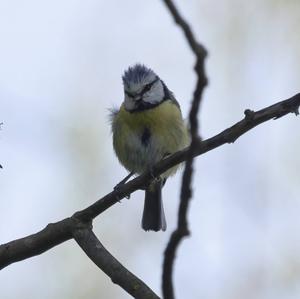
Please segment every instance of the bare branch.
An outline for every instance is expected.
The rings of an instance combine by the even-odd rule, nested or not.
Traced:
[[[159,299],[159,297],[142,281],[129,271],[107,251],[105,247],[101,243],[93,232],[91,228],[82,228],[74,231],[74,238],[78,244],[92,261],[105,273],[109,276],[114,283],[117,284],[135,298],[140,299]]]
[[[72,238],[73,221],[89,222],[98,215],[125,197],[137,190],[142,188],[152,180],[153,176],[158,176],[170,168],[184,161],[188,158],[189,147],[185,149],[167,157],[155,165],[150,173],[149,171],[139,176],[120,187],[116,190],[108,194],[87,208],[74,214],[71,218],[67,218],[61,221],[48,225],[46,228],[39,232],[21,239],[15,240],[0,246],[0,270],[10,264],[39,254],[67,240]],[[227,143],[232,143],[242,135],[253,128],[262,123],[272,119],[277,119],[287,114],[292,113],[298,114],[298,110],[300,105],[300,93],[284,101],[280,102],[256,112],[247,110],[245,112],[245,117],[231,127],[212,137],[203,141],[196,139],[193,155],[195,157],[203,154]]]
[[[204,62],[207,52],[203,45],[198,43],[189,25],[182,17],[174,4],[172,0],[163,0],[172,15],[175,22],[181,27],[190,46],[196,58],[196,63],[194,69],[197,76],[197,80],[193,95],[192,103],[189,116],[191,138],[192,136],[191,145],[187,154],[185,169],[183,175],[181,188],[180,201],[178,213],[178,220],[177,227],[172,234],[165,250],[163,267],[162,282],[163,295],[165,299],[174,299],[174,290],[172,277],[173,273],[173,269],[177,248],[184,237],[189,235],[187,215],[190,200],[192,197],[192,191],[191,186],[193,174],[193,153],[197,145],[198,135],[198,122],[197,117],[202,97],[203,91],[207,84],[207,80],[204,67]]]
[[[205,49],[202,45],[197,42],[191,29],[187,22],[182,18],[172,0],[163,0],[165,4],[169,10],[174,19],[174,20],[182,29],[191,48],[195,55],[201,57],[205,57],[207,53]]]
[[[44,229],[39,232],[20,239],[18,239],[2,245],[0,245],[0,270],[12,263],[20,261],[28,258],[34,256],[41,254],[46,251],[57,245],[66,241],[72,238],[72,227],[74,227],[74,222],[73,218],[67,218],[63,220],[52,224],[53,223],[48,224]]]
[[[207,55],[206,49],[197,41],[189,25],[181,16],[172,0],[163,0],[177,24],[183,31],[190,47],[196,58],[195,69],[197,80],[193,95],[189,117],[192,141],[189,147],[172,155],[156,164],[151,170],[137,177],[126,184],[120,186],[116,189],[85,209],[77,212],[72,216],[55,223],[49,224],[38,233],[0,245],[0,270],[12,263],[38,255],[61,243],[74,238],[78,244],[92,261],[114,282],[135,298],[142,299],[160,299],[157,295],[141,280],[128,270],[105,249],[92,230],[92,222],[94,218],[119,201],[139,189],[144,189],[153,179],[177,164],[186,161],[182,182],[177,227],[173,233],[166,248],[163,269],[163,294],[165,299],[174,299],[174,291],[172,279],[173,269],[177,248],[184,237],[189,235],[187,213],[192,193],[191,185],[193,174],[193,162],[194,158],[226,143],[232,143],[243,134],[260,124],[271,119],[277,119],[289,113],[299,114],[300,93],[289,99],[255,112],[248,109],[244,112],[245,116],[242,120],[212,138],[202,141],[198,134],[198,122],[197,117],[202,97],[203,91],[207,84],[207,80],[204,67],[204,62]]]

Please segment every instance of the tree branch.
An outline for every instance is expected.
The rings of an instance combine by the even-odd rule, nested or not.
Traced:
[[[44,229],[39,232],[20,239],[18,239],[2,245],[0,245],[0,270],[12,263],[16,262],[41,254],[46,251],[57,245],[66,241],[72,238],[72,230],[75,224],[73,218],[71,217],[55,223],[51,223],[47,225]]]
[[[74,221],[86,222],[90,221],[98,215],[125,197],[148,184],[153,179],[153,175],[158,176],[170,168],[184,161],[188,158],[189,147],[185,149],[167,157],[155,165],[151,172],[146,172],[120,187],[116,190],[108,194],[87,208],[74,214],[71,218],[67,218],[61,221],[47,225],[47,227],[39,232],[21,239],[15,240],[0,246],[0,270],[12,263],[23,260],[42,253],[51,248],[59,244],[72,238],[72,231],[74,228]],[[277,119],[287,114],[292,113],[299,114],[300,98],[300,92],[294,96],[284,101],[280,102],[256,112],[248,110],[245,111],[245,117],[231,127],[212,137],[203,141],[197,139],[195,143],[195,148],[193,153],[193,157],[201,155],[218,147],[227,143],[232,143],[242,135],[253,128],[262,123],[272,119]]]
[[[135,298],[140,299],[159,299],[159,297],[142,281],[129,271],[109,253],[106,249],[101,243],[93,232],[91,228],[84,228],[75,230],[73,234],[74,238],[78,244],[92,261],[106,274],[110,277],[113,283],[117,284]]]
[[[72,216],[55,223],[49,224],[38,233],[0,245],[0,270],[12,263],[38,255],[70,239],[74,239],[92,261],[114,282],[135,298],[142,299],[160,299],[157,295],[141,280],[128,270],[115,258],[111,255],[101,243],[92,230],[92,222],[94,218],[119,201],[139,189],[144,189],[153,179],[177,164],[186,161],[185,169],[183,175],[181,189],[177,228],[172,234],[165,251],[163,270],[163,294],[165,299],[174,299],[174,289],[172,280],[173,268],[177,249],[184,237],[189,235],[187,213],[192,193],[191,184],[193,176],[193,158],[216,148],[226,143],[232,143],[242,135],[256,126],[266,121],[279,118],[289,113],[299,114],[300,94],[297,94],[291,98],[255,112],[248,109],[244,112],[245,116],[242,120],[217,135],[206,140],[202,141],[198,134],[198,122],[197,117],[202,97],[203,91],[207,84],[207,80],[204,67],[204,62],[208,52],[196,39],[188,23],[183,19],[172,0],[163,0],[174,20],[182,30],[191,49],[196,57],[195,70],[197,77],[196,85],[194,90],[189,117],[191,136],[191,146],[172,155],[156,164],[152,169],[116,189],[85,209],[77,212]]]
[[[207,84],[207,80],[205,72],[204,63],[207,53],[206,49],[199,43],[197,41],[188,23],[183,19],[172,0],[164,0],[164,2],[172,16],[174,20],[183,31],[190,47],[196,58],[196,63],[194,69],[197,76],[197,80],[193,95],[192,103],[189,115],[189,119],[191,136],[191,145],[187,153],[187,157],[181,185],[180,202],[178,212],[178,220],[177,227],[171,236],[164,253],[163,271],[162,278],[162,283],[163,295],[165,299],[174,299],[173,274],[173,268],[177,249],[184,237],[189,235],[187,213],[189,206],[190,199],[192,198],[192,189],[191,187],[193,175],[193,154],[196,148],[198,137],[198,121],[197,116],[202,98],[203,91]]]

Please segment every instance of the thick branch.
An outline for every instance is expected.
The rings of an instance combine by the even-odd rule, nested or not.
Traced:
[[[0,245],[0,270],[5,267],[12,263],[20,261],[28,258],[34,256],[41,254],[46,251],[57,245],[66,241],[72,238],[72,234],[71,232],[74,225],[74,220],[71,218],[67,218],[63,220],[52,224],[53,223],[48,224],[44,229],[39,232],[35,234],[30,235],[26,237],[12,241],[6,244]]]
[[[135,298],[140,299],[159,299],[159,297],[142,281],[129,271],[108,252],[98,239],[91,229],[92,228],[82,228],[74,231],[74,238],[78,244],[92,261],[105,273],[109,276],[114,283],[117,284]]]
[[[61,221],[48,225],[46,228],[39,232],[21,239],[15,240],[0,246],[0,270],[10,264],[39,254],[67,240],[72,238],[72,232],[69,225],[72,227],[73,221],[77,219],[84,222],[88,222],[110,207],[135,191],[142,188],[154,179],[152,175],[158,176],[173,166],[186,160],[188,156],[189,147],[166,158],[154,166],[151,173],[148,171],[110,193],[105,196],[87,208],[74,214],[71,218],[67,218]],[[262,123],[272,119],[276,119],[290,113],[298,114],[298,110],[300,105],[300,93],[288,99],[256,112],[245,110],[245,118],[234,125],[215,136],[203,141],[199,139],[195,142],[195,149],[193,153],[193,157],[201,155],[218,147],[224,144],[233,142],[242,135],[253,128]]]

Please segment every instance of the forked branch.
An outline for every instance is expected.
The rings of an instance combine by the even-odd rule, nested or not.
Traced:
[[[153,175],[158,176],[170,168],[186,160],[188,156],[189,147],[185,149],[167,157],[155,165],[151,172],[146,172],[106,195],[85,209],[75,213],[72,217],[48,225],[38,233],[0,245],[0,270],[12,263],[23,260],[42,253],[59,244],[73,238],[72,233],[74,221],[79,221],[84,223],[90,221],[110,207],[135,191],[141,189],[153,179]],[[193,157],[201,155],[218,147],[228,143],[232,143],[248,131],[262,123],[273,119],[277,119],[291,113],[298,114],[300,103],[300,92],[292,97],[256,112],[248,110],[245,111],[245,117],[240,121],[229,128],[212,137],[202,141],[197,139],[195,145],[195,149],[193,153]]]

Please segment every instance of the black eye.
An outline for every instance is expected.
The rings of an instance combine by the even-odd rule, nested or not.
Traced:
[[[145,86],[143,89],[143,93],[149,91],[151,88],[153,84],[154,83],[150,83],[146,85]]]
[[[145,85],[142,91],[142,95],[143,94],[151,89],[152,87],[159,79],[157,76],[154,80],[154,81],[151,82]]]

